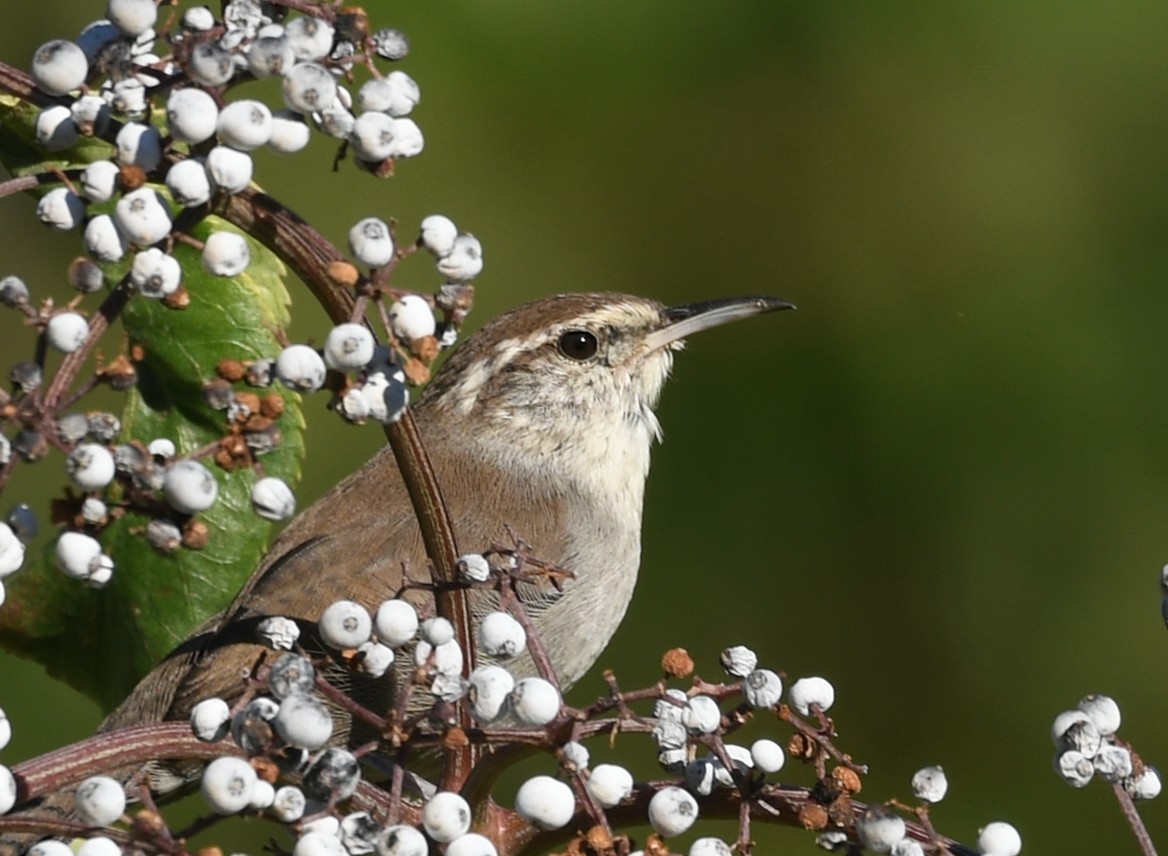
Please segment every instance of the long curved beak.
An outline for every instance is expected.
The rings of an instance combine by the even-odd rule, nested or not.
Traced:
[[[673,345],[685,337],[697,332],[737,320],[779,310],[795,309],[794,304],[774,297],[753,296],[714,300],[664,309],[664,316],[670,323],[646,336],[645,344],[649,350],[655,350]]]

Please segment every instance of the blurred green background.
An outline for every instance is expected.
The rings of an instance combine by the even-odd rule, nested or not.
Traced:
[[[265,187],[342,244],[349,225],[367,214],[399,218],[407,235],[427,213],[445,212],[485,243],[476,322],[527,299],[565,290],[614,289],[680,302],[745,293],[777,293],[800,310],[704,334],[681,357],[660,411],[668,439],[657,451],[647,497],[642,583],[624,626],[603,659],[629,687],[654,680],[661,651],[684,644],[711,677],[722,646],[744,642],[793,677],[819,673],[835,681],[841,746],[872,768],[863,797],[909,797],[912,771],[939,762],[951,777],[950,797],[933,812],[939,829],[969,843],[990,819],[1014,821],[1029,853],[1138,852],[1105,785],[1074,792],[1052,774],[1049,720],[1089,691],[1115,695],[1127,719],[1121,731],[1151,764],[1168,764],[1163,675],[1168,653],[1156,582],[1168,555],[1168,398],[1163,377],[1168,358],[1168,7],[1157,3],[976,2],[872,4],[611,2],[364,3],[376,22],[405,28],[414,46],[403,67],[421,83],[426,152],[382,183],[346,164],[333,174],[328,144],[293,159],[264,158],[256,174]],[[0,698],[17,736],[0,757],[7,764],[90,732],[98,713],[29,665],[0,656]],[[27,199],[3,200],[0,268],[65,297],[64,269],[80,242],[42,230]],[[378,431],[344,428],[312,401],[305,499],[319,494],[379,445]],[[44,39],[74,35],[101,3],[57,3],[0,31],[0,56],[22,66]],[[818,853],[806,833],[758,831],[769,852]],[[30,344],[13,317],[2,319],[5,362],[28,356]],[[1168,815],[1161,800],[1143,807],[1154,837],[1168,847]],[[403,285],[433,288],[432,268],[423,259],[404,268]],[[21,495],[46,496],[58,476],[50,462]],[[320,313],[301,310],[295,335],[322,338]],[[654,773],[649,745],[625,738],[642,776]],[[582,701],[603,691],[598,669],[574,694]],[[805,772],[788,767],[783,778],[808,783]]]

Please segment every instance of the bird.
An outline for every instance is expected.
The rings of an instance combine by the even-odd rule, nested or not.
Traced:
[[[460,548],[481,551],[519,537],[539,559],[569,573],[562,583],[524,586],[524,606],[562,688],[569,688],[594,664],[617,629],[632,598],[640,564],[642,511],[652,445],[662,434],[654,409],[685,337],[717,325],[794,306],[773,297],[731,298],[671,307],[644,297],[611,292],[554,295],[514,308],[484,325],[451,354],[410,410],[432,463]],[[281,532],[230,607],[204,624],[148,674],[102,724],[102,731],[189,717],[193,705],[212,696],[230,701],[244,692],[244,676],[266,650],[255,632],[260,622],[272,616],[295,620],[310,640],[321,611],[341,598],[375,610],[380,602],[401,595],[426,615],[435,611],[431,589],[405,585],[411,579],[428,579],[427,558],[417,520],[392,451],[386,447],[301,513]],[[361,692],[384,712],[403,673],[355,688],[352,675],[332,674],[344,692]],[[475,588],[467,594],[473,618],[496,607],[496,593]],[[505,664],[517,679],[537,672],[529,653]],[[354,739],[343,711],[333,711],[341,720],[333,735],[341,742]],[[154,786],[164,790],[182,782],[156,773]]]

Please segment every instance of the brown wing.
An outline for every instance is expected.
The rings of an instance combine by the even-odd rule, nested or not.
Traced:
[[[415,581],[429,580],[428,566],[416,521],[392,453],[386,448],[294,520],[274,543],[266,558],[230,607],[199,630],[144,679],[126,701],[102,724],[105,730],[140,722],[185,718],[195,703],[211,696],[231,698],[239,694],[244,673],[266,649],[254,642],[256,626],[266,616],[284,616],[298,621],[309,633],[324,607],[345,597],[372,609],[401,589],[403,565]],[[517,526],[519,534],[537,547],[540,556],[556,563],[563,560],[561,516],[562,499],[552,489],[519,489],[502,479],[478,497],[446,487],[446,497],[462,549],[482,550],[507,538],[507,524]],[[433,461],[440,485],[463,485],[477,466],[474,449],[455,438],[438,437],[434,447],[445,451]],[[377,698],[368,700],[382,710],[392,696],[392,681],[381,681]],[[414,590],[408,595],[422,611],[433,611],[428,594]],[[522,520],[531,520],[530,507],[541,508],[540,526],[523,529]]]

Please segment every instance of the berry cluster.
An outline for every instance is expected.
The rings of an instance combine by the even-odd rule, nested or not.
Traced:
[[[1051,735],[1057,751],[1054,760],[1055,770],[1067,783],[1077,788],[1085,787],[1096,776],[1123,789],[1132,799],[1143,800],[1157,798],[1162,788],[1161,776],[1156,768],[1145,764],[1129,745],[1117,736],[1121,718],[1119,706],[1111,697],[1104,695],[1088,695],[1073,709],[1060,713],[1053,721]]]
[[[317,254],[338,259],[316,277],[303,276],[318,293],[341,286],[352,295],[350,318],[327,333],[323,348],[293,343],[262,359],[237,359],[226,353],[203,388],[206,404],[226,414],[226,434],[220,442],[187,450],[172,437],[125,438],[114,415],[72,411],[94,381],[70,391],[97,342],[131,299],[145,299],[177,311],[200,299],[196,274],[179,251],[193,246],[206,276],[236,278],[251,270],[257,245],[214,215],[229,216],[232,198],[251,198],[252,151],[262,146],[286,155],[307,146],[313,128],[335,139],[363,170],[390,175],[396,161],[422,152],[422,133],[410,115],[420,100],[420,86],[404,71],[377,68],[408,56],[408,41],[398,29],[372,30],[364,11],[337,6],[233,0],[218,15],[199,5],[163,23],[154,0],[109,0],[105,18],[87,26],[76,39],[51,40],[34,52],[29,100],[42,105],[30,119],[31,134],[46,153],[71,153],[88,138],[84,167],[46,170],[37,215],[51,228],[80,231],[86,254],[70,265],[70,282],[81,295],[62,308],[34,298],[16,275],[0,280],[0,301],[18,310],[42,334],[35,358],[12,367],[13,395],[0,395],[0,423],[16,427],[15,435],[0,434],[0,487],[16,462],[39,459],[54,447],[65,453],[70,481],[82,495],[71,501],[55,557],[64,572],[95,587],[109,583],[116,564],[97,541],[105,526],[132,511],[147,515],[144,536],[161,553],[205,546],[210,533],[197,517],[215,504],[222,480],[206,464],[257,470],[251,506],[265,520],[286,520],[296,508],[291,486],[263,472],[260,457],[281,445],[280,423],[288,402],[286,395],[264,390],[274,382],[299,393],[328,390],[336,412],[350,422],[394,423],[408,403],[408,384],[424,382],[439,351],[452,344],[474,298],[470,282],[482,269],[482,244],[441,214],[424,219],[417,243],[399,248],[390,225],[373,216],[356,223],[348,238],[355,266],[324,245]],[[420,247],[431,251],[442,285],[432,297],[390,287],[397,263]],[[0,580],[23,565],[25,545],[37,527],[11,518],[0,524]],[[133,388],[144,347],[137,345],[96,369],[95,380],[115,389]],[[227,97],[236,84],[258,78],[280,78],[283,105]],[[375,306],[389,343],[379,346],[364,317]],[[81,306],[82,298],[109,285],[112,290],[96,313]],[[55,376],[46,379],[46,349],[67,355]],[[93,159],[94,143],[108,142],[109,158]],[[357,87],[352,78],[362,69],[371,76]],[[311,231],[300,242],[324,242]]]
[[[803,677],[785,688],[782,674],[760,666],[754,652],[743,646],[728,647],[719,658],[728,680],[712,684],[694,676],[686,689],[668,682],[692,675],[693,662],[681,648],[663,656],[664,680],[644,689],[623,692],[609,674],[609,694],[583,710],[566,706],[541,654],[540,641],[517,593],[517,586],[551,570],[521,550],[464,555],[458,562],[461,584],[491,591],[499,607],[477,620],[473,648],[481,663],[462,677],[467,641],[442,617],[420,614],[405,592],[370,609],[350,600],[329,604],[311,631],[325,646],[316,656],[300,645],[301,627],[285,618],[269,618],[258,627],[258,640],[277,654],[258,665],[237,699],[208,698],[191,709],[190,728],[197,740],[223,745],[223,754],[206,765],[200,779],[203,798],[214,815],[266,815],[292,828],[296,856],[426,855],[435,844],[448,854],[479,856],[498,854],[500,842],[472,829],[484,810],[462,794],[441,788],[418,803],[404,800],[399,777],[387,792],[362,783],[362,764],[377,758],[376,769],[451,747],[526,745],[545,751],[558,766],[524,780],[513,799],[513,813],[537,830],[583,829],[567,852],[640,855],[671,853],[666,841],[690,833],[699,817],[739,817],[739,835],[733,843],[707,835],[690,841],[689,856],[718,856],[751,850],[750,819],[754,811],[796,818],[799,825],[817,831],[821,848],[917,856],[930,852],[973,853],[934,832],[927,807],[943,798],[949,786],[941,767],[927,767],[915,773],[911,785],[919,805],[857,803],[864,769],[838,750],[828,712],[836,700],[833,685],[822,677]],[[130,842],[147,850],[159,824],[125,817],[120,785],[99,776],[83,783],[77,794],[77,814],[103,834],[89,840]],[[650,734],[665,780],[640,782],[620,763],[592,763],[586,741],[623,732]],[[333,684],[338,670],[377,678],[396,668],[395,708],[384,716],[343,697]],[[1018,856],[1021,840],[1012,825],[995,821],[980,831],[979,852],[988,856]],[[770,737],[736,745],[733,733],[759,717],[791,727],[786,749]],[[340,713],[369,725],[381,738],[354,748],[335,745]],[[816,785],[799,791],[775,781],[789,757],[815,769]],[[647,821],[654,831],[641,851],[615,828]],[[465,705],[471,720],[459,720],[458,704]],[[652,702],[651,711],[634,711],[643,702]]]

